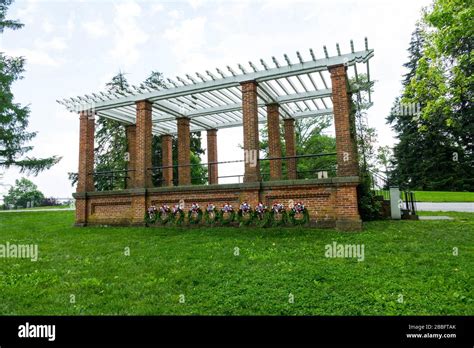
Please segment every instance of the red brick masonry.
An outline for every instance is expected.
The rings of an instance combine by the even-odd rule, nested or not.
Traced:
[[[172,141],[172,136],[168,134],[162,136],[162,160],[163,170],[163,186],[173,186],[173,172]]]
[[[242,109],[243,131],[243,141],[244,151],[250,156],[255,155],[255,159],[258,159],[260,143],[259,142],[258,117],[257,90],[257,84],[255,81],[241,82],[242,90]],[[244,182],[256,182],[260,181],[260,168],[258,160],[254,163],[246,159],[245,164],[245,169]]]
[[[269,158],[277,158],[282,157],[280,137],[280,128],[279,105],[277,104],[268,104],[267,107],[267,122],[268,136]],[[269,164],[270,168],[270,180],[282,180],[282,165],[281,160],[271,160]]]
[[[342,230],[360,230],[362,226],[358,211],[356,189],[358,182],[358,177],[336,178],[286,181],[259,182],[255,183],[188,186],[168,187],[128,190],[112,192],[92,192],[84,194],[77,193],[76,198],[87,198],[78,201],[87,202],[87,224],[126,225],[143,225],[146,208],[152,205],[159,206],[163,204],[173,205],[184,199],[187,210],[193,202],[197,202],[203,208],[210,202],[220,207],[227,202],[231,203],[237,210],[241,202],[247,201],[254,207],[260,200],[269,207],[276,202],[283,203],[287,208],[290,200],[303,202],[308,209],[312,226],[324,228],[336,228]]]
[[[208,163],[213,163],[218,162],[217,143],[217,129],[208,129],[207,132],[207,145]],[[208,176],[209,184],[218,184],[218,164],[208,164]]]

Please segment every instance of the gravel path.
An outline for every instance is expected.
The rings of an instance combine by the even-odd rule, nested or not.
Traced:
[[[416,206],[419,211],[444,211],[467,212],[474,212],[474,202],[465,202],[461,203],[455,202],[416,202]]]

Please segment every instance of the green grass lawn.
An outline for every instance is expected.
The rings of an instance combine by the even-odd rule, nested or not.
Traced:
[[[472,284],[474,265],[474,213],[442,213],[455,217],[455,221],[382,221],[367,223],[363,233],[350,233],[304,228],[274,228],[270,229],[242,228],[111,228],[104,227],[72,228],[73,212],[31,212],[0,214],[0,243],[39,244],[39,259],[36,263],[26,259],[0,258],[0,315],[11,315],[222,315],[474,315]],[[334,242],[345,244],[364,244],[365,260],[325,258],[325,245]],[[453,256],[453,247],[459,248],[459,256]],[[130,247],[130,257],[123,252]],[[294,303],[290,303],[290,294],[294,295]],[[70,303],[71,295],[75,296],[75,303]]]

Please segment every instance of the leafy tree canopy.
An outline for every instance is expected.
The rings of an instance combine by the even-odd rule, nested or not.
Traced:
[[[31,181],[25,178],[18,179],[15,181],[15,185],[10,188],[7,195],[4,196],[4,204],[7,206],[11,205],[15,207],[21,207],[26,208],[28,204],[32,204],[35,206],[41,204],[44,199],[44,195],[39,191],[37,186]]]

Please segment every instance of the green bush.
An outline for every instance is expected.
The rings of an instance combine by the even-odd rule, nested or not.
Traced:
[[[358,187],[357,190],[359,213],[363,221],[370,221],[374,220],[381,219],[381,202],[377,200],[375,195],[371,188],[371,179],[367,172],[362,172],[360,176],[361,182]]]

